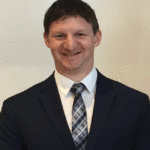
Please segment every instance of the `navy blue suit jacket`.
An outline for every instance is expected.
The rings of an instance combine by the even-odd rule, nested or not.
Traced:
[[[58,91],[54,77],[54,72],[49,78],[25,91],[12,97],[7,99],[3,104],[2,110],[0,114],[0,150],[76,150],[63,110]],[[150,130],[149,121],[149,101],[148,96],[142,93],[128,87],[122,84],[107,78],[98,71],[98,75],[94,109],[91,127],[88,139],[87,150],[145,150],[149,142],[150,144],[149,133],[149,128]]]

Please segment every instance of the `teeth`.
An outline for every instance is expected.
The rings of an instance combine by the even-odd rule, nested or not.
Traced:
[[[62,55],[66,56],[68,55],[73,56],[80,53],[81,52],[76,52],[78,53],[70,54],[64,54]]]
[[[74,54],[79,54],[81,52],[78,52]]]

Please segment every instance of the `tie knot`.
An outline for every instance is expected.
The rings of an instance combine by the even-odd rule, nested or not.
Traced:
[[[74,84],[71,89],[71,92],[76,96],[80,94],[84,91],[85,87],[85,85],[81,83],[77,83],[79,84]]]

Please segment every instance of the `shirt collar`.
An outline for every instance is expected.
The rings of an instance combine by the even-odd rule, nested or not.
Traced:
[[[56,69],[54,74],[56,82],[56,83],[59,90],[60,90],[66,97],[69,92],[72,86],[75,82],[59,73]],[[92,92],[94,87],[96,83],[97,77],[97,72],[95,67],[93,67],[92,71],[80,82],[83,83],[85,85],[89,93],[91,93]]]
[[[95,67],[93,67],[92,71],[80,82],[83,83],[85,85],[89,93],[91,93],[92,92],[94,87],[96,83],[97,77],[97,72]]]

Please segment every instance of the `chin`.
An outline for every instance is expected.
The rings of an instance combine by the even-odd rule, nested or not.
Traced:
[[[67,66],[63,67],[66,69],[64,70],[72,71],[76,71],[80,69],[80,66],[74,66],[76,65],[72,66]]]

